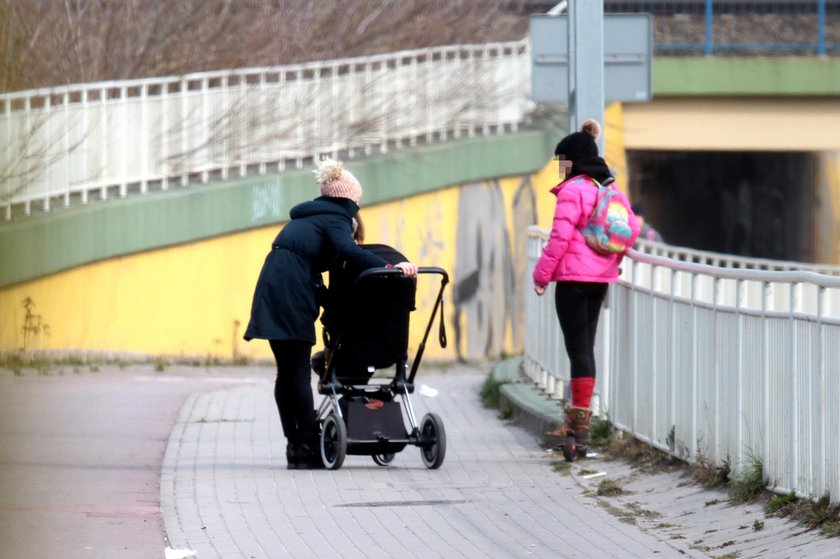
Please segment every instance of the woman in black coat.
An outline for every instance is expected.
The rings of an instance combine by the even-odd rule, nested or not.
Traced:
[[[321,275],[337,259],[348,260],[360,268],[383,267],[388,264],[383,259],[358,247],[353,238],[353,218],[358,212],[362,189],[357,179],[337,161],[328,158],[319,164],[315,172],[320,188],[321,197],[292,207],[289,221],[275,239],[263,265],[254,293],[250,321],[244,336],[245,340],[268,339],[277,365],[277,375],[274,393],[287,443],[287,460],[289,469],[305,469],[322,467],[317,443],[318,431],[314,413],[314,402],[310,382],[311,375],[310,358],[311,350],[316,341],[315,325],[319,312],[320,296],[324,290]],[[396,265],[408,276],[416,276],[417,267],[406,261]]]

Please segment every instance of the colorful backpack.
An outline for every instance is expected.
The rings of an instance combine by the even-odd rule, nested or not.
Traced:
[[[586,225],[581,231],[587,243],[592,249],[601,254],[624,254],[627,249],[632,247],[634,241],[629,217],[633,212],[616,189],[612,185],[613,179],[611,178],[602,185],[593,179],[591,179],[598,187],[598,191],[595,205]]]

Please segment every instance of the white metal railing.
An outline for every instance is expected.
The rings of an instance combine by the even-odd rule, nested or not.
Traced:
[[[516,130],[531,107],[528,38],[514,42],[449,46],[294,65],[189,74],[184,76],[94,83],[0,94],[0,200],[8,220],[14,211],[50,210],[52,206],[118,196],[211,179],[265,172],[273,166],[282,171],[288,163],[300,168],[307,159],[327,154],[349,158],[451,137],[497,134]]]
[[[728,462],[737,472],[752,456],[761,460],[771,489],[817,498],[829,493],[833,502],[840,502],[840,432],[836,428],[840,415],[840,278],[808,271],[764,271],[745,269],[747,265],[726,268],[686,262],[633,251],[623,260],[621,282],[611,286],[599,327],[596,349],[598,369],[596,411],[607,415],[616,427],[692,463],[703,459],[719,465]],[[540,298],[527,289],[525,373],[552,397],[560,397],[571,376],[550,293]],[[547,233],[532,227],[528,242],[529,271],[534,267]]]
[[[703,251],[640,239],[635,247],[638,252],[682,261],[721,267],[732,268],[774,271],[805,270],[823,274],[840,275],[840,266],[836,265],[803,263],[799,262],[754,258],[707,251]]]

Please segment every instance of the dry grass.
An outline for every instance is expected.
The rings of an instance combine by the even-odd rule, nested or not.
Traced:
[[[626,435],[615,439],[603,450],[607,457],[628,461],[640,470],[647,473],[669,471],[679,468],[684,468],[685,464],[672,456],[634,438]]]
[[[617,481],[613,480],[605,479],[600,482],[596,491],[597,496],[616,496],[625,494],[625,490],[621,487]]]
[[[808,529],[817,530],[825,537],[840,537],[840,503],[832,503],[829,494],[817,500],[799,499],[793,494],[783,495],[773,495],[766,489],[767,483],[761,459],[754,455],[750,455],[744,467],[733,476],[728,461],[718,466],[701,456],[696,464],[689,465],[629,436],[615,439],[604,451],[609,458],[626,460],[645,473],[685,468],[692,481],[707,489],[726,488],[729,493],[729,503],[736,504],[763,501],[766,515],[789,518]],[[622,489],[606,479],[598,489],[598,495],[619,494],[611,492]],[[764,522],[756,520],[751,527],[755,532],[764,529]],[[706,506],[720,504],[719,500],[707,501]]]
[[[798,499],[793,492],[787,495],[775,495],[771,497],[765,506],[765,512],[769,515],[789,518],[809,529],[818,529],[821,534],[830,537],[840,537],[840,503],[832,504],[828,494],[815,501],[806,499]]]
[[[705,457],[700,456],[697,462],[689,466],[689,471],[693,479],[707,489],[712,489],[724,487],[729,483],[730,479],[731,470],[728,460],[721,465],[717,465],[713,463]]]
[[[730,501],[736,504],[740,504],[752,501],[764,494],[767,486],[767,480],[763,471],[763,464],[760,458],[754,455],[750,455],[744,468],[740,471],[730,480],[729,485]]]

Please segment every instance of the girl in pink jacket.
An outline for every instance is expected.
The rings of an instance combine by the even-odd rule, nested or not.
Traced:
[[[536,293],[542,296],[549,282],[556,282],[555,305],[571,367],[571,404],[567,403],[565,423],[546,435],[563,438],[574,436],[580,454],[585,454],[589,439],[590,404],[596,376],[594,348],[597,325],[601,306],[606,296],[608,284],[618,282],[619,266],[624,254],[600,254],[588,246],[581,231],[586,225],[594,207],[599,186],[615,181],[605,162],[598,154],[596,140],[600,133],[600,124],[590,118],[582,124],[581,131],[572,133],[559,142],[555,150],[563,182],[550,190],[558,198],[549,239],[532,273]],[[632,233],[631,245],[639,233],[639,225],[630,213],[629,222]]]

